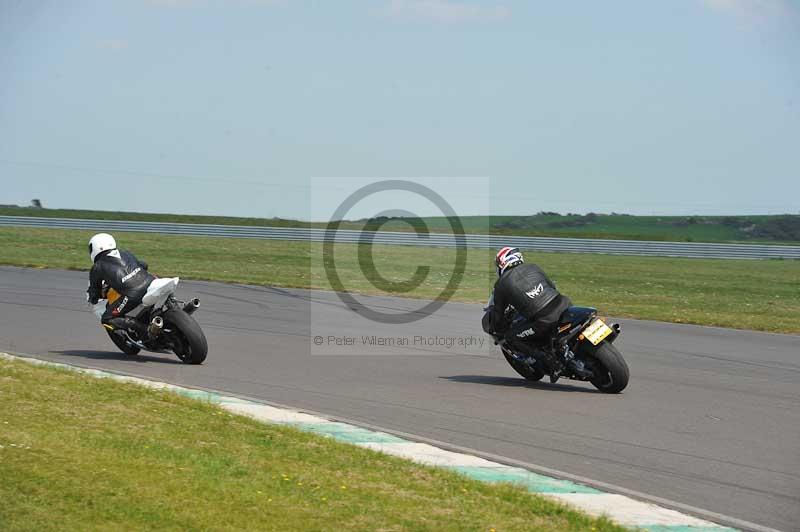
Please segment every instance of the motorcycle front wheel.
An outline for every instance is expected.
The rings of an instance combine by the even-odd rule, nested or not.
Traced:
[[[520,375],[527,380],[533,382],[541,380],[545,373],[536,367],[532,368],[517,359],[504,348],[501,349],[505,358],[511,367]]]
[[[136,346],[131,344],[122,336],[110,330],[106,330],[107,334],[115,345],[124,353],[130,356],[135,356],[142,350]]]

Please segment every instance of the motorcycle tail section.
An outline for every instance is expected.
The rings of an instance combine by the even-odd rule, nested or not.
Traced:
[[[170,295],[174,293],[178,285],[179,281],[178,277],[173,278],[155,279],[151,283],[142,299],[142,304],[150,306],[159,307],[163,305],[169,297]]]

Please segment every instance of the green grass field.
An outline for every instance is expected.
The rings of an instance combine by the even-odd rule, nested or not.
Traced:
[[[630,257],[584,254],[532,253],[526,254],[527,260],[540,264],[576,305],[596,306],[604,315],[800,334],[800,261],[751,261]],[[127,233],[118,233],[118,243],[149,262],[154,272],[188,278],[263,285],[331,289],[322,265],[322,247],[319,243],[189,237]],[[91,267],[85,245],[92,233],[87,231],[16,228],[0,228],[0,264],[85,270]],[[448,281],[454,260],[454,250],[400,246],[375,246],[373,253],[378,274],[390,281],[401,281],[410,278],[419,264],[430,266],[430,272],[419,288],[397,295],[422,298],[435,298]],[[453,298],[458,301],[484,303],[494,283],[493,251],[469,249],[463,280]],[[345,286],[351,292],[382,294],[361,271],[357,257],[358,246],[341,244],[335,247],[335,264]]]
[[[467,233],[639,240],[711,242],[757,242],[787,244],[800,243],[800,215],[770,216],[634,216],[618,214],[587,216],[573,215],[539,214],[530,216],[465,216],[460,219]],[[300,227],[325,227],[324,223],[301,222],[296,220],[187,215],[134,213],[124,212],[0,207],[0,215],[165,222],[255,226]],[[430,232],[452,232],[448,220],[440,216],[423,219]],[[381,230],[398,231],[412,231],[408,223],[400,219],[392,219],[381,225]],[[366,224],[364,220],[342,222],[342,229],[360,229]]]
[[[603,519],[593,519],[511,485],[487,485],[444,470],[423,466],[283,426],[262,424],[249,418],[232,415],[215,406],[169,393],[24,363],[0,359],[0,531],[121,530],[167,529],[172,530],[518,530],[618,532],[625,530]]]

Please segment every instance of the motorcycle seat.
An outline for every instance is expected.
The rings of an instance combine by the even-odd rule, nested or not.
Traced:
[[[585,307],[571,306],[561,316],[559,319],[559,327],[564,325],[582,323],[586,321],[590,318],[597,315],[597,309],[590,307]]]

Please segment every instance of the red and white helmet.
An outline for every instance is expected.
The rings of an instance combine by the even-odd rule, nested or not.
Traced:
[[[504,247],[496,254],[496,262],[498,277],[500,276],[508,269],[524,262],[523,256],[519,249],[514,247]]]

